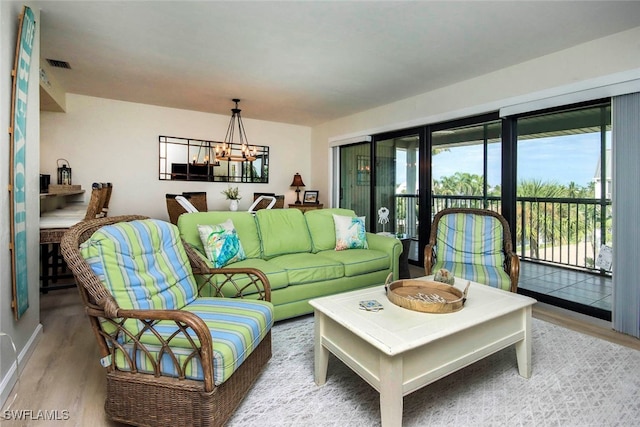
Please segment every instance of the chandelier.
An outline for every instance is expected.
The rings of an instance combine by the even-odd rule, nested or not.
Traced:
[[[231,108],[232,114],[223,145],[216,145],[215,150],[215,156],[217,161],[237,161],[242,162],[247,161],[251,162],[256,160],[256,146],[250,148],[241,118],[241,109],[238,108],[239,99],[234,99],[231,101],[235,102],[235,108]],[[239,144],[234,144],[234,139],[236,124],[238,129]],[[240,149],[234,149],[234,146],[240,145]]]

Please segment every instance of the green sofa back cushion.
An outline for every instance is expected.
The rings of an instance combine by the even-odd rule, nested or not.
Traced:
[[[307,211],[304,215],[312,241],[313,247],[313,251],[317,252],[325,250],[334,250],[336,246],[335,226],[333,216],[335,215],[355,217],[356,215],[353,210],[338,208],[333,208],[329,209],[319,209]]]
[[[178,219],[178,226],[182,238],[187,242],[204,254],[206,253],[201,240],[198,230],[198,225],[215,225],[223,223],[229,219],[231,219],[245,253],[246,258],[261,258],[261,253],[260,240],[254,215],[248,212],[214,211],[204,212],[188,213],[180,215]]]
[[[267,259],[280,255],[296,253],[311,252],[312,247],[311,240],[305,219],[301,211],[297,209],[265,209],[257,211],[255,215],[258,226],[261,239],[263,257]]]

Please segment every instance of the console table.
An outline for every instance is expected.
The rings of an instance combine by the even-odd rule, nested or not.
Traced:
[[[289,204],[288,207],[291,208],[295,208],[301,210],[303,213],[309,210],[322,209],[324,204],[320,204],[308,203],[306,204]]]

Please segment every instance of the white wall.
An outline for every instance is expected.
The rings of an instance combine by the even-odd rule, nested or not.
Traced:
[[[330,186],[330,167],[328,154],[331,146],[337,144],[336,140],[362,135],[370,135],[386,131],[439,122],[498,110],[504,107],[539,97],[546,97],[550,89],[574,85],[579,82],[640,68],[640,27],[599,39],[450,86],[422,94],[313,127],[311,156],[315,159],[311,169],[315,178],[324,176],[325,180],[317,185],[322,193],[329,194]],[[492,57],[488,51],[487,61]]]
[[[164,194],[188,191],[206,191],[209,210],[228,210],[228,203],[220,192],[229,186],[238,186],[241,193],[240,210],[246,210],[252,202],[254,192],[271,192],[285,195],[285,203],[295,202],[295,192],[290,186],[294,173],[301,172],[308,189],[313,189],[317,180],[311,172],[310,145],[311,128],[249,119],[251,111],[243,108],[243,121],[250,144],[270,146],[269,184],[189,182],[159,181],[159,150],[158,135],[223,141],[231,115],[218,115],[68,94],[66,101],[66,113],[41,112],[41,173],[51,174],[51,179],[55,184],[58,157],[67,159],[71,165],[73,182],[88,190],[93,182],[113,182],[113,189],[109,215],[139,214],[168,220]]]
[[[38,62],[40,48],[39,37],[39,12],[37,8],[32,7],[36,22],[36,31],[29,77],[29,88],[27,104],[26,165],[27,242],[28,282],[29,307],[19,320],[15,322],[11,303],[12,299],[11,262],[9,247],[10,240],[9,199],[8,187],[9,181],[9,157],[10,137],[6,130],[10,122],[12,84],[11,71],[13,67],[18,25],[18,16],[22,12],[23,2],[0,2],[0,85],[0,122],[3,130],[0,134],[0,209],[0,271],[0,331],[10,335],[15,343],[19,355],[21,368],[38,340],[41,330],[39,323],[39,229],[38,225],[39,197],[39,177],[38,173],[39,155],[38,145],[39,135],[39,81]],[[0,405],[5,401],[16,379],[14,352],[7,338],[0,336]]]

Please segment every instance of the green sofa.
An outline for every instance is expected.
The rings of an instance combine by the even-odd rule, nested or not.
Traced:
[[[219,211],[189,213],[179,216],[178,223],[181,237],[206,259],[204,248],[199,236],[198,225],[217,225],[231,218],[246,256],[245,260],[229,264],[224,268],[257,268],[266,274],[271,286],[271,301],[274,306],[276,321],[314,312],[308,303],[310,299],[376,285],[382,285],[390,272],[397,281],[399,260],[402,250],[401,241],[367,232],[368,249],[335,250],[336,241],[333,214],[344,216],[356,216],[353,210],[334,208],[307,211],[304,215],[299,209],[280,209],[260,210],[255,213]]]

